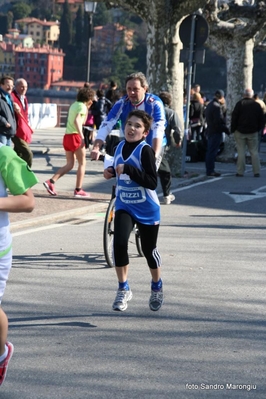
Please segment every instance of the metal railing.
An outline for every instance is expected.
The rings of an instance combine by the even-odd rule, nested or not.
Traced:
[[[69,107],[69,104],[57,104],[57,127],[66,127],[67,120]]]

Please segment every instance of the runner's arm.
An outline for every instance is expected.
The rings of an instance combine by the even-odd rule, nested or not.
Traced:
[[[114,104],[114,105],[108,114],[106,118],[101,124],[97,134],[96,139],[94,142],[93,148],[91,152],[91,159],[98,160],[100,155],[99,153],[100,149],[104,142],[108,134],[110,134],[113,128],[119,119],[121,113],[121,109],[123,105],[122,101],[120,99],[118,102]]]
[[[162,102],[158,101],[156,101],[154,105],[152,117],[153,117],[153,122],[151,127],[153,135],[152,138],[152,147],[155,153],[155,157],[157,158],[161,153],[161,149],[163,144],[163,142],[165,135],[165,129],[167,125],[165,113],[165,110]],[[166,140],[165,139],[165,143],[164,146],[166,144]]]
[[[31,189],[28,189],[24,194],[13,196],[11,196],[0,198],[0,211],[17,213],[22,212],[31,212],[34,208],[35,203],[35,199],[33,193]]]

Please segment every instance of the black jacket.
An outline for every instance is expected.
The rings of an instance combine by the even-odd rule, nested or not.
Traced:
[[[167,127],[165,128],[165,132],[167,140],[167,145],[170,146],[171,144],[171,135],[173,135],[174,140],[176,144],[179,144],[181,140],[181,135],[183,131],[183,127],[184,123],[180,121],[180,120],[176,112],[172,109],[165,105],[165,111],[167,123]]]
[[[205,111],[205,115],[207,124],[207,134],[220,134],[224,133],[228,134],[230,133],[228,128],[226,125],[225,114],[225,110],[224,108],[215,97],[207,106]]]
[[[0,134],[3,135],[7,136],[9,138],[15,136],[16,132],[16,121],[14,111],[10,106],[7,101],[5,97],[3,92],[0,89]],[[7,122],[8,123],[12,126],[10,128],[6,127]]]
[[[189,111],[189,118],[191,123],[196,122],[194,121],[199,121],[203,126],[204,122],[204,106],[198,101],[192,100],[190,104]]]
[[[105,118],[109,111],[112,106],[112,103],[105,97],[100,97],[95,104],[96,105],[92,108],[90,108],[91,110],[91,114],[94,115],[94,120],[96,127],[98,130],[102,122]]]
[[[232,114],[231,121],[231,132],[238,131],[245,134],[258,132],[263,128],[265,123],[263,111],[259,103],[258,103],[252,98],[244,98],[236,103],[235,107]]]

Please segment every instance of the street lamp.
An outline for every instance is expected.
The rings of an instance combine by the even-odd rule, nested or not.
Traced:
[[[90,80],[90,67],[91,49],[91,39],[93,35],[93,23],[92,25],[93,19],[93,15],[96,11],[97,2],[95,2],[85,1],[84,4],[85,12],[89,13],[88,14],[88,53],[87,72],[87,82],[91,81]]]

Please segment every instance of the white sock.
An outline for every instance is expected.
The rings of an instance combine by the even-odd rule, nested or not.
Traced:
[[[4,361],[8,354],[8,348],[6,344],[5,347],[5,351],[0,357],[0,363],[2,363]]]

